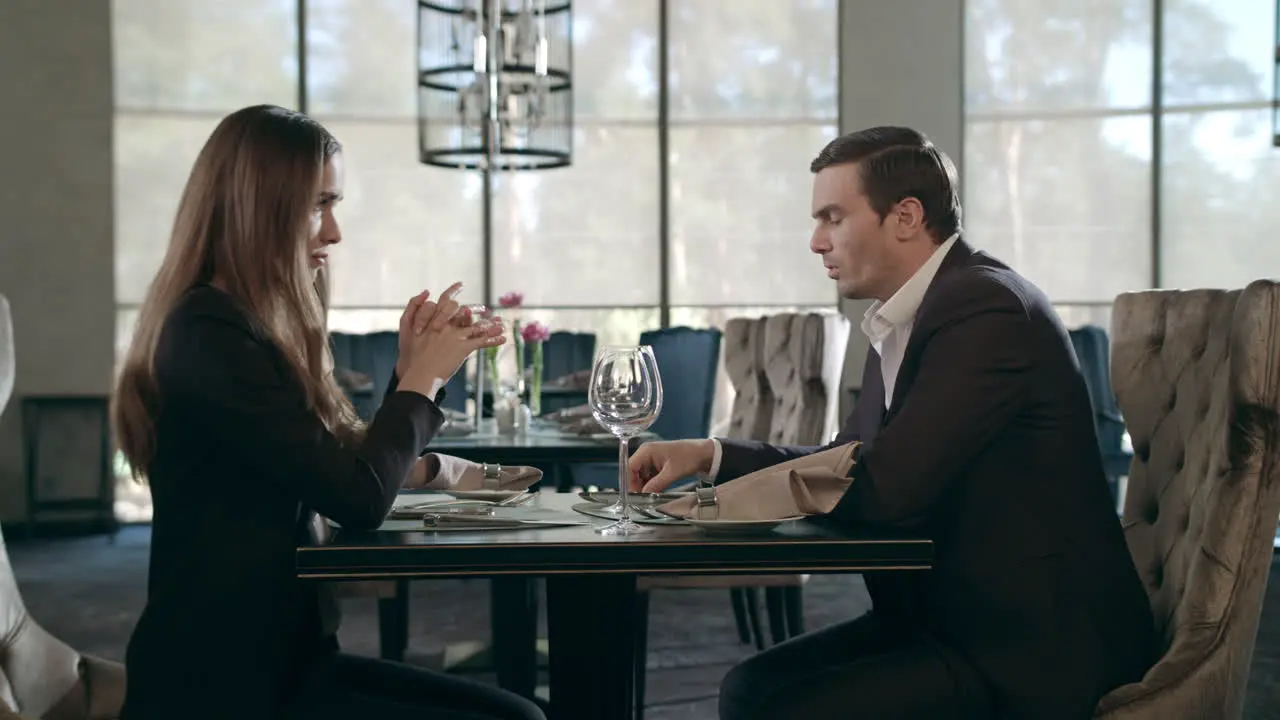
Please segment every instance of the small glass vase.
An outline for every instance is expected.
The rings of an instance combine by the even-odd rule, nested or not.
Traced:
[[[534,342],[531,346],[531,372],[529,382],[529,408],[533,417],[539,417],[542,412],[543,352],[543,342]]]

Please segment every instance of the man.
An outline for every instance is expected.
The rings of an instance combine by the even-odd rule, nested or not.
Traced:
[[[874,300],[861,325],[871,342],[858,405],[833,445],[857,442],[851,486],[830,516],[835,523],[908,529],[935,541],[935,565],[930,572],[866,574],[874,609],[865,616],[769,649],[731,670],[721,687],[720,714],[724,720],[807,718],[1089,718],[1102,694],[1142,677],[1155,655],[1150,605],[1127,550],[1101,466],[1089,399],[1067,333],[1043,293],[1007,266],[964,243],[954,164],[920,133],[906,128],[880,127],[834,139],[814,161],[813,215],[818,222],[810,243],[844,298]],[[717,484],[816,450],[723,439],[647,443],[631,459],[631,487],[653,492],[697,471],[712,474]]]

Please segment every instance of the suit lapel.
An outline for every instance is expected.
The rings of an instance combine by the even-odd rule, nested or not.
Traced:
[[[975,254],[975,250],[962,239],[958,238],[940,265],[922,300],[913,322],[912,330],[895,380],[895,387],[889,407],[883,418],[883,424],[888,424],[897,413],[904,398],[914,380],[925,339],[928,335],[926,324],[921,322],[921,313],[926,309],[938,283],[939,278],[956,269],[968,265]],[[883,393],[883,384],[881,380],[881,393]]]

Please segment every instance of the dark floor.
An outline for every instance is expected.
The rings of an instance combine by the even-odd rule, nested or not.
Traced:
[[[9,551],[22,593],[32,615],[51,632],[83,652],[119,660],[143,602],[150,533],[147,527],[130,527],[121,532],[113,546],[100,537],[11,543]],[[656,591],[652,599],[646,719],[651,720],[690,720],[716,717],[716,689],[726,669],[752,651],[738,643],[726,590],[718,590]],[[450,580],[414,582],[410,661],[439,667],[446,647],[486,638],[488,631],[487,582]],[[1255,653],[1245,715],[1250,720],[1280,719],[1280,583],[1272,583],[1264,610]],[[815,576],[805,590],[807,627],[814,628],[859,615],[870,604],[858,576]],[[361,654],[377,655],[376,601],[358,599],[344,601],[343,648]]]

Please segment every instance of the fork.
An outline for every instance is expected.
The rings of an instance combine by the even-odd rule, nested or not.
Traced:
[[[462,500],[458,499],[448,500],[432,501],[402,506],[397,509],[406,510],[416,510],[441,507],[464,505],[475,505],[497,507],[509,507],[521,505],[534,497],[533,493],[526,491],[519,494],[506,498],[500,501],[480,500]]]
[[[687,522],[686,520],[661,513],[646,507],[640,506],[630,506],[630,510],[639,514],[648,519],[666,521],[672,524],[678,524]]]
[[[494,507],[512,507],[521,505],[533,499],[535,494],[527,490],[519,494],[494,503]]]

